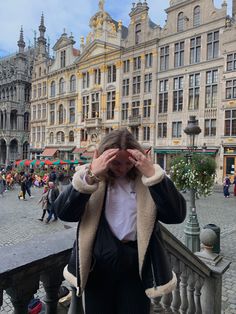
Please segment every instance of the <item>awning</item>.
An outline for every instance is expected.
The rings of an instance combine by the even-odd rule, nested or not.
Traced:
[[[189,150],[187,149],[160,149],[154,148],[154,153],[159,154],[185,154],[189,152]],[[218,149],[198,149],[193,152],[194,153],[199,154],[216,155],[216,154],[218,151]]]
[[[73,149],[74,151],[75,146],[67,147],[63,146],[65,147],[58,147],[57,150],[61,152],[72,152]]]
[[[42,154],[41,156],[44,157],[53,157],[56,153],[58,150],[57,148],[45,148],[45,149]]]
[[[73,151],[74,154],[81,154],[87,149],[85,148],[78,148],[76,147]]]

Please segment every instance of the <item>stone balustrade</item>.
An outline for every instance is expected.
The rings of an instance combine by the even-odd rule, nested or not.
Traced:
[[[35,239],[13,246],[2,248],[0,250],[0,305],[2,305],[3,300],[3,290],[5,290],[10,297],[14,308],[14,314],[27,314],[27,306],[30,300],[39,287],[39,281],[42,281],[45,291],[46,314],[57,314],[57,293],[63,279],[62,274],[63,268],[67,263],[75,237],[75,229],[71,228],[60,232],[39,236]],[[222,274],[228,269],[230,263],[218,255],[209,253],[209,245],[204,248],[208,250],[200,253],[194,254],[178,240],[166,229],[162,227],[163,236],[172,266],[177,276],[177,286],[173,293],[169,294],[157,299],[153,300],[151,314],[157,313],[220,314],[221,309]],[[82,302],[81,298],[76,297],[76,291],[72,288],[72,300],[68,314],[83,314]]]

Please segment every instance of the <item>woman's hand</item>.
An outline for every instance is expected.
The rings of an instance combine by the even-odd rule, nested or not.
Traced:
[[[91,165],[91,170],[94,174],[94,175],[99,177],[100,176],[104,175],[108,170],[109,168],[108,166],[110,162],[116,158],[116,155],[119,150],[119,148],[114,148],[116,149],[109,149],[105,151],[104,151],[102,155],[98,156],[98,152],[96,149],[95,151]]]
[[[150,177],[154,175],[155,173],[155,169],[153,165],[153,163],[151,159],[151,152],[150,152],[146,155],[145,155],[141,152],[139,150],[133,149],[127,149],[127,151],[130,155],[129,159],[140,172],[146,177]]]

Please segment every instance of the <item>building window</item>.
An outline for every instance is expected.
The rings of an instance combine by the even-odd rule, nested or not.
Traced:
[[[36,132],[35,127],[32,127],[32,134],[31,132],[32,136],[32,142],[34,143],[36,140]]]
[[[183,12],[181,12],[178,14],[177,21],[177,32],[181,32],[184,31],[184,16]]]
[[[195,110],[199,108],[199,103],[200,85],[200,74],[198,73],[189,76],[189,100],[188,109],[191,110]]]
[[[75,100],[70,100],[69,103],[69,123],[74,123],[75,121]]]
[[[99,117],[99,93],[94,93],[91,95],[92,99],[91,105],[92,105],[91,117],[94,118]]]
[[[74,133],[75,132],[71,131],[69,133],[69,142],[74,142]]]
[[[146,99],[148,100],[144,100],[143,109],[143,117],[145,118],[149,118],[151,115],[151,99]]]
[[[76,90],[76,79],[75,75],[72,75],[70,78],[70,92],[75,92]]]
[[[140,70],[141,68],[141,56],[137,57],[136,56],[133,60],[133,70],[135,71],[136,70]]]
[[[144,127],[143,128],[143,141],[150,141],[150,127],[146,126]]]
[[[129,95],[129,79],[125,79],[123,80],[122,89],[122,96],[124,96],[124,97]]]
[[[127,103],[122,103],[121,119],[122,120],[127,120],[128,118],[128,112],[129,104]]]
[[[193,11],[193,26],[196,27],[200,25],[200,6],[196,6]]]
[[[174,88],[173,95],[173,111],[182,111],[183,105],[183,77],[176,77],[178,78],[174,78],[174,85],[173,90]]]
[[[183,42],[175,43],[174,62],[174,67],[179,67],[184,65],[184,42],[182,41]]]
[[[216,119],[205,119],[204,132],[204,136],[216,136]]]
[[[42,104],[42,119],[45,119],[47,115],[46,106],[46,104]]]
[[[33,88],[33,98],[36,99],[37,96],[37,88],[35,84]],[[4,95],[5,96],[5,95]],[[4,97],[5,98],[5,97]]]
[[[167,136],[167,123],[158,123],[157,136],[159,138],[166,138]]]
[[[46,96],[47,92],[47,87],[46,82],[43,82],[43,96]]]
[[[150,93],[152,90],[152,73],[148,73],[150,74],[145,74],[144,79],[144,93]]]
[[[101,83],[101,70],[99,69],[95,69],[94,74],[94,82],[96,85],[100,85]]]
[[[225,130],[224,135],[227,136],[236,136],[236,110],[226,110],[225,113]]]
[[[138,117],[139,115],[140,101],[134,101],[133,103],[132,101],[132,105],[131,116],[134,117]]]
[[[180,138],[182,135],[182,122],[180,121],[176,122],[172,122],[172,137],[175,138]]]
[[[36,120],[36,105],[34,105],[33,108],[32,117],[33,119],[31,120]]]
[[[37,119],[40,120],[41,118],[41,104],[38,104],[38,109],[37,107],[38,110],[37,115]]]
[[[145,56],[145,68],[149,68],[152,67],[153,61],[153,54],[151,53],[147,54]]]
[[[201,36],[199,36],[190,39],[190,64],[198,63],[200,62],[201,50]]]
[[[51,83],[51,87],[50,91],[51,97],[55,97],[56,91],[56,86],[55,81],[52,81]]]
[[[207,60],[213,59],[218,57],[219,55],[219,31],[215,31],[207,34]]]
[[[58,122],[59,124],[63,124],[65,119],[65,110],[62,104],[59,106],[58,117]]]
[[[40,134],[41,136],[40,132],[41,134],[41,129],[39,125],[37,128],[37,135],[36,142],[40,142]]]
[[[124,73],[128,73],[130,70],[130,60],[126,60],[124,61],[123,62],[123,71]]]
[[[213,70],[211,71],[207,71],[206,74],[206,102],[205,107],[208,108],[216,107],[217,105],[217,93],[218,85],[217,87],[218,77],[218,70]]]
[[[139,139],[139,128],[137,127],[131,127],[131,132],[134,137],[138,142]]]
[[[161,80],[159,84],[159,105],[158,112],[160,113],[164,113],[168,111],[168,81],[166,78],[165,80]]]
[[[50,104],[50,125],[56,124],[55,123],[55,104]]]
[[[65,90],[65,82],[63,78],[62,77],[59,81],[59,94],[63,94],[65,92],[64,88]]]
[[[62,68],[66,66],[66,51],[64,50],[65,51],[61,51],[60,55],[60,59],[61,67]]]
[[[63,141],[65,141],[65,137],[64,132],[60,131],[58,133],[57,131],[56,138],[58,144],[65,142]]]
[[[90,79],[89,72],[84,72],[82,75],[82,88],[85,89],[85,88],[89,88],[90,83]]]
[[[40,66],[39,71],[39,77],[41,77],[42,71]]]
[[[27,112],[25,113],[24,114],[24,131],[29,131],[29,113]]]
[[[236,97],[236,79],[232,79],[234,80],[227,80],[226,83],[226,99],[235,99]]]
[[[135,28],[135,44],[139,44],[141,41],[141,25],[140,23],[136,25]]]
[[[228,54],[227,57],[227,71],[232,71],[236,70],[236,53],[231,53],[233,54]]]
[[[89,109],[89,96],[83,96],[82,101],[82,121],[84,121],[87,117],[88,119]]]
[[[45,143],[45,137],[46,135],[45,130],[45,126],[42,126],[42,143]]]
[[[54,135],[52,131],[49,136],[49,140],[50,144],[53,144],[54,142]]]
[[[38,86],[38,97],[41,97],[42,93],[41,83],[39,83]]]
[[[165,46],[160,49],[160,71],[164,71],[169,69],[169,46]]]
[[[107,120],[115,119],[114,118],[115,101],[116,96],[116,92],[114,91],[110,92],[108,92],[107,95],[107,106],[106,110]]]
[[[140,93],[141,81],[141,76],[136,76],[134,77],[133,78],[133,95],[139,94]]]
[[[116,66],[114,65],[110,65],[112,66],[108,66],[108,83],[116,82]]]
[[[80,135],[81,141],[87,141],[88,137],[88,134],[86,130],[85,129],[81,129]]]

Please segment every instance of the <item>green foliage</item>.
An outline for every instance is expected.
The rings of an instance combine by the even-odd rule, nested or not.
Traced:
[[[211,194],[214,185],[214,181],[216,174],[216,164],[215,160],[211,157],[200,154],[193,154],[191,157],[181,156],[174,158],[171,164],[170,175],[178,189],[183,190],[187,190],[194,189],[197,196],[207,196]]]

